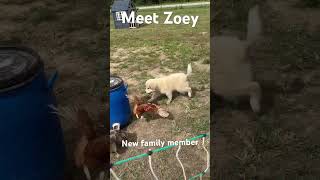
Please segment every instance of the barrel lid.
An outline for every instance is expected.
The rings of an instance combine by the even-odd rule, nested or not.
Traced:
[[[31,49],[19,47],[20,48],[14,47],[0,47],[0,91],[17,86],[24,83],[32,78],[37,74],[39,70],[43,65],[41,61],[39,56],[33,51]]]
[[[123,84],[123,81],[120,77],[116,76],[112,76],[111,74],[110,79],[110,90],[113,90],[119,87]]]

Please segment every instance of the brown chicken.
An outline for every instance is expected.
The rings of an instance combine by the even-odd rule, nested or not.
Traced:
[[[100,176],[99,174],[101,180],[104,178],[105,174],[104,168],[108,165],[108,157],[110,152],[109,148],[110,146],[110,139],[108,134],[98,136],[96,132],[94,127],[93,122],[89,116],[88,112],[82,109],[77,111],[77,117],[81,134],[81,137],[76,147],[75,152],[75,163],[77,167],[82,168],[86,176],[87,180],[91,180],[90,170],[100,170]]]
[[[135,116],[139,119],[142,119],[143,117],[142,115],[147,112],[151,112],[159,115],[164,118],[168,117],[169,115],[169,113],[165,110],[159,106],[155,104],[151,103],[145,103],[140,99],[136,96],[134,96],[134,105],[133,112]]]

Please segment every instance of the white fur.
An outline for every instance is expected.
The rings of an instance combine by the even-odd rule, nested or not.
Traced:
[[[146,88],[146,93],[153,93],[152,98],[148,101],[150,102],[155,100],[160,94],[164,94],[166,95],[168,99],[167,104],[171,103],[172,98],[172,94],[175,90],[176,91],[182,94],[187,93],[190,98],[192,95],[192,91],[189,85],[188,78],[188,76],[190,76],[192,72],[191,64],[188,64],[187,73],[188,74],[182,73],[177,73],[162,77],[158,78],[152,79],[147,80],[145,84]]]
[[[231,98],[239,96],[250,96],[250,103],[251,107],[254,112],[259,112],[260,110],[261,89],[259,83],[255,82],[253,79],[250,61],[247,58],[247,50],[250,45],[258,39],[260,35],[262,30],[261,23],[259,15],[259,10],[258,6],[252,7],[249,12],[248,21],[247,39],[243,41],[238,39],[237,37],[227,36],[216,36],[211,39],[212,44],[211,48],[211,58],[214,62],[212,83],[214,92],[226,98]]]

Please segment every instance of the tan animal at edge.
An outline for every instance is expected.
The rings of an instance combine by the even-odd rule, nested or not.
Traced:
[[[156,99],[162,94],[166,95],[168,99],[166,104],[170,104],[172,100],[172,96],[174,91],[176,91],[182,94],[187,93],[190,98],[191,98],[192,94],[192,90],[189,84],[188,80],[188,76],[190,76],[192,72],[191,64],[188,64],[187,71],[187,73],[176,73],[166,76],[147,80],[145,84],[146,89],[145,90],[148,94],[152,93],[152,98],[148,102],[152,102]]]
[[[247,34],[247,39],[243,41],[238,39],[237,37],[227,36],[216,36],[211,39],[211,58],[214,62],[213,68],[213,76],[211,85],[214,93],[223,97],[226,99],[230,99],[241,96],[248,96],[250,99],[250,105],[252,109],[255,113],[259,113],[261,110],[260,104],[261,98],[261,89],[259,83],[253,80],[253,77],[251,68],[251,64],[247,56],[248,47],[254,43],[258,39],[260,35],[262,30],[261,21],[259,15],[259,8],[260,7],[256,6],[250,9],[248,17]]]

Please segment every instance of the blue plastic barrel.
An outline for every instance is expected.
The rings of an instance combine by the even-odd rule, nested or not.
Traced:
[[[126,126],[128,123],[131,117],[131,112],[129,100],[127,94],[127,86],[121,78],[116,76],[110,76],[110,88],[109,92],[110,102],[110,128],[111,130],[113,124],[118,123],[119,123],[121,127]]]
[[[38,55],[31,50],[26,48],[6,47],[0,47],[0,145],[0,179],[7,180],[62,180],[64,176],[65,152],[62,131],[58,117],[49,106],[56,104],[52,89],[57,73],[48,81],[45,76],[43,64]]]

